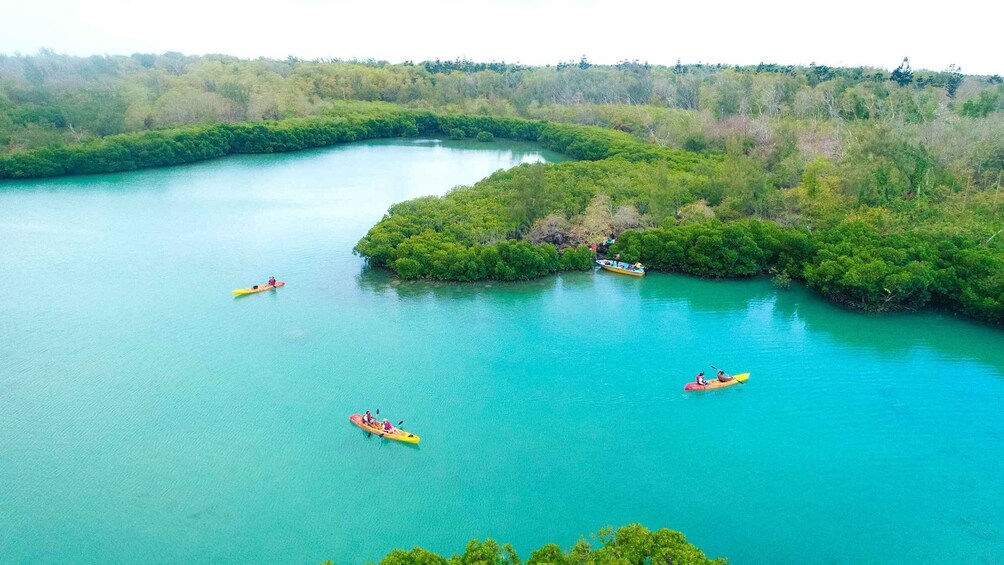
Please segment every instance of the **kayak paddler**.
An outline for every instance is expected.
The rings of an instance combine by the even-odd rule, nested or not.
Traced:
[[[720,382],[727,382],[733,379],[733,377],[726,374],[723,370],[719,370],[717,374],[717,377]]]
[[[707,381],[704,375],[704,371],[698,373],[695,380],[698,385],[703,386],[707,386]]]
[[[273,286],[275,286],[276,282],[276,280],[274,276],[271,276],[268,281],[268,285]]]

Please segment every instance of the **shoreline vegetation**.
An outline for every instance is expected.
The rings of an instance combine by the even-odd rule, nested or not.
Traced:
[[[627,134],[597,127],[504,117],[445,114],[424,110],[412,110],[385,103],[346,103],[326,115],[273,121],[221,123],[115,135],[93,139],[77,144],[55,145],[22,152],[0,154],[0,179],[26,179],[85,174],[111,173],[190,163],[233,155],[289,152],[379,138],[442,136],[457,139],[530,141],[575,159],[593,160],[621,156],[632,161],[664,161],[684,166],[703,160],[699,155],[663,147],[642,144]]]
[[[833,301],[872,312],[938,307],[996,325],[1004,323],[1004,208],[1000,195],[1004,150],[1004,87],[999,76],[969,77],[954,67],[939,72],[913,71],[906,60],[892,72],[865,68],[693,65],[662,67],[627,61],[615,66],[593,66],[585,60],[542,68],[460,61],[394,65],[378,62],[240,60],[223,56],[187,57],[177,54],[76,58],[46,53],[0,59],[0,178],[26,178],[118,171],[191,162],[233,154],[282,152],[382,137],[444,136],[453,138],[527,140],[577,161],[519,166],[440,196],[396,203],[353,249],[373,266],[388,268],[403,278],[526,280],[563,270],[592,268],[592,246],[617,238],[605,251],[654,269],[714,278],[771,275],[779,287],[801,280]]]
[[[710,559],[698,548],[688,542],[682,533],[667,529],[651,531],[637,523],[616,529],[604,528],[594,537],[599,546],[595,547],[582,537],[568,552],[563,552],[557,544],[548,544],[531,553],[524,565],[574,565],[587,563],[643,565],[647,563],[668,563],[684,565],[728,565],[725,558]],[[495,540],[488,539],[483,542],[475,539],[468,543],[463,553],[446,558],[418,547],[408,551],[396,549],[381,560],[378,565],[471,565],[475,564],[492,565],[522,565],[523,562],[510,544],[499,545]],[[320,565],[332,565],[331,560]]]

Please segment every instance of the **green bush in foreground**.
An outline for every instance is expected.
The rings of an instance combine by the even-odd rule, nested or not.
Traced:
[[[697,565],[724,565],[728,562],[723,558],[711,560],[700,549],[688,542],[682,533],[667,529],[651,531],[637,523],[617,529],[605,528],[596,536],[599,546],[595,548],[583,538],[566,553],[557,544],[549,544],[531,553],[525,565],[646,565],[650,564]],[[521,565],[522,561],[509,544],[500,545],[492,539],[483,542],[476,540],[469,542],[464,553],[445,558],[421,548],[415,548],[409,551],[395,550],[381,560],[380,565]]]

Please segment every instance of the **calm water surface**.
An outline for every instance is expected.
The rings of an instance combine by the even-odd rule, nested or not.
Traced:
[[[240,157],[189,166],[115,175],[0,184],[0,270],[6,283],[0,311],[0,563],[315,563],[328,558],[346,564],[376,560],[393,548],[419,545],[443,553],[458,551],[473,536],[510,541],[523,555],[552,540],[566,547],[602,526],[632,523],[679,529],[709,554],[741,563],[1004,563],[1004,333],[934,313],[873,317],[843,311],[798,288],[778,293],[765,280],[718,282],[655,274],[641,280],[605,273],[570,274],[519,285],[404,283],[366,268],[350,249],[391,203],[473,182],[500,168],[555,156],[522,145],[379,141],[287,155]],[[349,424],[349,413],[375,408],[424,438],[417,448],[369,437]],[[682,393],[682,384],[708,365],[753,373],[748,384],[708,393]],[[272,273],[289,284],[275,292],[234,299],[229,290],[263,281]]]

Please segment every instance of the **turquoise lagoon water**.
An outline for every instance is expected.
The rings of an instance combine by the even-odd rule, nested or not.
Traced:
[[[0,184],[0,271],[6,284],[0,312],[0,563],[298,563],[375,561],[394,548],[419,545],[449,555],[474,537],[512,542],[522,555],[550,541],[566,546],[606,525],[642,524],[681,530],[707,553],[739,563],[999,563],[1004,561],[1004,336],[998,331],[935,313],[871,316],[847,312],[800,288],[777,292],[764,280],[712,282],[657,273],[640,280],[606,273],[574,273],[522,284],[407,283],[366,268],[350,249],[391,203],[448,189],[524,161],[559,158],[528,145],[379,141],[287,155],[246,156],[181,167],[112,175]],[[423,437],[419,448],[368,436],[348,423],[348,414],[374,408]],[[711,365],[752,374],[748,384],[710,393],[683,393],[684,382]],[[278,291],[235,299],[229,291],[274,275],[289,284]]]

